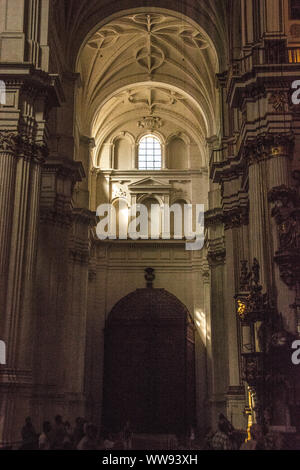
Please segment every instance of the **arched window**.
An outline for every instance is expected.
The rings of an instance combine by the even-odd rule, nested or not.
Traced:
[[[138,163],[138,168],[141,170],[160,170],[162,166],[161,144],[158,138],[151,134],[145,136],[141,139],[139,144]]]

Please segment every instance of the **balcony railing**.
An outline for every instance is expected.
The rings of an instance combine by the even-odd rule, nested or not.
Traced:
[[[262,47],[253,49],[250,54],[246,55],[243,57],[234,61],[231,67],[230,74],[230,78],[244,74],[253,70],[255,66],[285,65],[292,64],[300,64],[300,47],[286,47],[281,44],[271,44],[267,47]]]

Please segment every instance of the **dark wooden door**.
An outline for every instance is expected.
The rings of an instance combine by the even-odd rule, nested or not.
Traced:
[[[105,427],[117,431],[121,429],[126,421],[130,420],[132,427],[136,432],[145,433],[174,433],[179,434],[186,433],[194,417],[194,344],[191,340],[191,327],[188,334],[188,326],[186,311],[174,315],[174,307],[172,312],[161,314],[161,304],[156,308],[156,302],[152,300],[147,315],[140,318],[136,310],[132,318],[127,309],[127,316],[117,317],[119,321],[112,321],[108,322],[105,333],[105,356],[103,416]]]

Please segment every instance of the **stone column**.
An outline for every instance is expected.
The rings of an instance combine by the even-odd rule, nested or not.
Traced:
[[[273,242],[272,249],[272,261],[275,260],[274,271],[274,281],[278,295],[277,300],[277,304],[278,312],[282,313],[284,321],[284,325],[287,330],[294,334],[300,331],[300,322],[297,305],[299,304],[299,288],[297,288],[299,274],[297,254],[298,252],[296,232],[298,232],[298,218],[296,214],[296,208],[299,204],[297,196],[297,191],[295,187],[296,180],[292,181],[292,158],[297,152],[297,141],[294,149],[294,140],[291,135],[281,135],[269,136],[268,141],[268,158],[266,162],[268,177],[268,192],[270,227]],[[293,290],[297,291],[295,296]]]
[[[213,427],[216,427],[219,413],[226,414],[226,394],[228,387],[228,365],[227,342],[227,333],[224,308],[224,291],[225,283],[224,274],[225,250],[221,250],[217,252],[210,252],[208,258],[211,274],[211,310],[210,327],[211,343],[212,365],[212,392],[210,400],[211,404],[211,417]]]
[[[97,261],[97,253],[96,240],[91,240],[92,245],[90,262],[89,267],[88,296],[88,302],[86,326],[86,349],[85,374],[86,417],[92,421],[100,424],[102,419],[101,412],[102,407],[103,375],[104,347],[104,337],[103,332],[105,324],[105,317],[102,310],[103,292],[100,286],[99,276],[103,274],[98,272]]]
[[[1,215],[0,220],[0,294],[0,304],[4,305],[6,295],[10,247],[11,241],[12,219],[16,169],[15,144],[15,135],[9,131],[0,131],[0,211]],[[4,332],[4,317],[2,314],[0,318],[1,332]]]
[[[238,291],[239,287],[239,267],[241,256],[243,249],[239,234],[242,228],[239,224],[235,225],[233,221],[233,225],[225,225],[226,263],[226,282],[225,305],[227,327],[229,382],[229,386],[227,392],[227,417],[237,429],[244,429],[246,425],[245,419],[243,414],[245,406],[245,389],[240,376],[240,333],[234,297]],[[228,215],[228,219],[237,220],[232,216]]]
[[[268,199],[268,195],[274,188],[282,186],[289,187],[290,183],[290,168],[291,140],[289,136],[269,134],[265,136],[256,143],[251,145],[248,155],[249,167],[249,221],[250,259],[257,258],[261,267],[261,283],[273,301],[276,301],[276,297],[275,284],[280,284],[281,282],[274,266],[274,257],[277,241],[277,237],[276,228],[272,222],[271,214],[271,210]],[[286,304],[284,310],[289,307]]]
[[[200,282],[195,289],[195,298],[200,305],[200,309],[196,309],[195,314],[195,322],[199,333],[195,335],[196,373],[196,389],[197,391],[196,400],[197,420],[199,433],[203,435],[211,424],[210,407],[209,399],[211,392],[212,379],[211,375],[212,359],[211,342],[210,319],[211,310],[210,309],[210,273],[208,264],[206,262],[202,267],[202,272],[197,275],[197,281],[201,275]]]
[[[36,398],[34,402],[34,419],[41,424],[45,418],[60,413],[70,420],[68,399],[66,395],[66,385],[69,379],[69,375],[70,358],[75,346],[69,350],[69,357],[67,357],[66,345],[68,345],[69,338],[79,334],[73,327],[67,330],[67,323],[70,319],[70,307],[73,303],[70,298],[69,290],[72,283],[69,260],[69,251],[74,244],[73,224],[74,220],[72,198],[73,190],[75,183],[83,178],[84,174],[81,163],[68,160],[49,158],[43,168],[41,194],[41,209],[39,247],[37,265],[36,298],[37,306],[35,342],[35,360],[34,375],[35,383],[39,384],[36,390]]]
[[[224,231],[220,209],[216,208],[206,212],[205,218],[208,231],[207,240],[208,255],[207,257],[210,269],[210,320],[207,326],[208,335],[210,336],[210,345],[208,342],[208,358],[210,373],[211,389],[209,394],[210,398],[211,418],[211,424],[215,429],[219,413],[226,413],[226,394],[228,386],[228,364],[227,341],[227,334],[224,305],[225,271],[225,258]]]
[[[28,258],[28,252],[34,255],[36,247],[36,217],[38,209],[38,200],[32,196],[35,190],[34,185],[40,182],[34,176],[39,174],[39,169],[36,169],[35,157],[36,147],[24,136],[19,136],[15,133],[11,138],[11,142],[14,142],[10,155],[4,153],[2,163],[8,179],[1,188],[0,200],[4,211],[1,227],[1,237],[0,245],[4,250],[4,256],[2,262],[2,273],[5,277],[2,287],[1,339],[5,341],[7,349],[7,366],[0,371],[1,412],[2,418],[0,432],[2,443],[11,442],[17,438],[13,435],[16,431],[15,422],[18,415],[28,412],[28,390],[22,401],[21,392],[30,389],[32,382],[32,357],[31,330],[33,318],[31,299],[32,285],[34,277],[33,265]],[[11,194],[6,194],[9,187]],[[7,149],[5,142],[3,150]]]
[[[30,399],[33,393],[32,372],[33,348],[32,342],[35,320],[33,297],[35,282],[35,264],[37,243],[41,166],[48,154],[46,118],[49,110],[49,101],[54,105],[58,105],[57,81],[46,74],[41,75],[26,65],[18,69],[18,76],[13,75],[11,69],[7,73],[6,78],[7,106],[1,109],[0,148],[1,168],[0,206],[3,210],[0,225],[0,244],[3,255],[1,259],[1,281],[0,298],[3,309],[1,316],[1,339],[7,343],[7,366],[0,369],[0,387],[2,414],[0,426],[0,444],[7,442],[12,443],[20,440],[19,431],[25,416],[30,413]]]
[[[270,268],[271,251],[269,230],[268,221],[268,208],[266,204],[267,200],[267,183],[265,171],[264,154],[262,149],[260,154],[256,150],[249,155],[249,228],[250,250],[250,260],[257,259],[261,268],[261,282],[265,289],[271,288],[272,280],[272,272]]]
[[[69,417],[83,415],[85,410],[85,369],[87,313],[88,303],[88,268],[90,253],[89,227],[96,225],[95,215],[86,209],[73,209],[72,214],[73,221],[70,235],[69,248],[68,282],[66,294],[67,298],[66,310],[63,320],[63,359],[64,379],[63,388],[65,395],[65,411]]]

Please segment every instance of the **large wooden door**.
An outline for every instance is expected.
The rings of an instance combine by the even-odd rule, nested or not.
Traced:
[[[136,432],[151,433],[185,433],[192,424],[195,415],[194,372],[194,357],[193,326],[186,308],[173,296],[162,289],[139,289],[123,299],[115,306],[108,319],[105,334],[105,358],[103,415],[105,426],[112,430],[119,430],[128,419]]]

